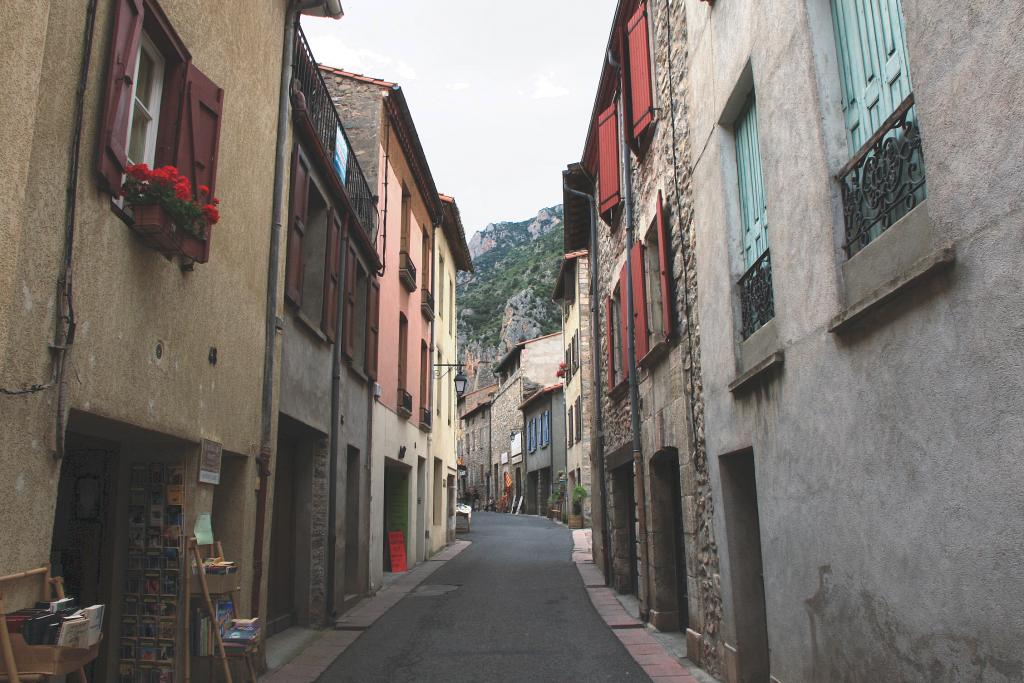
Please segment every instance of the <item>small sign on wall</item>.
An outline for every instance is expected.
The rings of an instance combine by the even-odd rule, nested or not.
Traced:
[[[201,449],[198,479],[200,483],[219,484],[220,480],[220,476],[222,455],[222,444],[211,440],[203,439],[201,443]]]

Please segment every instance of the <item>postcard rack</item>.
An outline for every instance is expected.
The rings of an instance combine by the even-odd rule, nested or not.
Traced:
[[[200,546],[195,537],[188,539],[188,554],[185,573],[185,591],[186,599],[185,622],[184,665],[185,683],[189,683],[191,676],[190,658],[192,641],[191,618],[192,614],[191,603],[193,597],[197,597],[211,622],[214,648],[214,657],[221,662],[226,683],[233,683],[229,661],[232,658],[242,658],[246,663],[251,683],[257,683],[257,676],[251,655],[257,644],[248,647],[242,652],[229,654],[226,650],[221,636],[217,610],[214,606],[214,596],[228,595],[231,599],[232,613],[237,615],[239,584],[238,574],[210,575],[206,573],[199,547],[206,547],[216,551],[217,556],[223,558],[223,548],[219,541],[207,546]],[[192,567],[193,561],[195,565],[194,577]]]
[[[52,676],[62,676],[70,673],[77,672],[80,683],[89,683],[83,667],[98,657],[100,641],[88,648],[76,648],[53,645],[28,645],[19,633],[10,633],[7,624],[7,612],[4,602],[3,587],[5,583],[38,577],[42,580],[40,596],[42,601],[49,602],[54,592],[59,600],[65,597],[62,577],[51,577],[49,567],[41,567],[19,573],[0,577],[0,651],[0,679],[16,683],[31,681],[39,681]]]

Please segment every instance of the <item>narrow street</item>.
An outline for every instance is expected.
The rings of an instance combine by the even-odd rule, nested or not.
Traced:
[[[473,544],[430,576],[362,634],[323,674],[319,681],[643,681],[648,679],[594,608],[572,559],[572,532],[543,518],[476,512],[471,533],[460,536]]]

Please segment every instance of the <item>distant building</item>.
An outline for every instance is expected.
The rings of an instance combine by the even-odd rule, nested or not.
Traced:
[[[491,402],[498,385],[492,385],[465,395],[460,403],[462,413],[460,417],[461,431],[462,455],[466,470],[466,479],[465,488],[471,495],[475,492],[480,495],[481,505],[494,495],[492,464]]]
[[[526,469],[524,457],[524,424],[520,406],[530,393],[557,380],[556,376],[562,353],[560,332],[517,343],[495,366],[495,373],[500,381],[491,405],[493,480],[498,482],[497,500],[508,495],[508,505],[524,496]]]
[[[561,382],[537,389],[520,404],[525,429],[526,475],[525,499],[522,511],[527,514],[545,514],[551,494],[559,489],[560,475],[566,471],[566,423],[563,419],[565,404]]]
[[[564,359],[561,368],[564,386],[564,428],[566,436],[567,456],[566,461],[567,485],[570,492],[577,484],[582,486],[589,492],[583,504],[584,525],[590,527],[592,519],[592,508],[595,491],[592,483],[598,481],[592,457],[594,436],[594,371],[591,340],[592,336],[590,304],[590,259],[586,249],[571,249],[569,245],[585,247],[589,242],[588,225],[575,221],[570,229],[565,230],[566,253],[558,275],[552,299],[561,304]]]

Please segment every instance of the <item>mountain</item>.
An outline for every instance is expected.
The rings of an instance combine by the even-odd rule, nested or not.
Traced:
[[[485,386],[493,380],[491,366],[517,342],[560,330],[560,314],[558,305],[550,299],[563,255],[563,218],[562,205],[540,209],[535,217],[521,221],[493,223],[476,233],[469,242],[475,273],[461,273],[457,283],[458,319],[458,338],[461,354],[471,380],[470,390]]]

